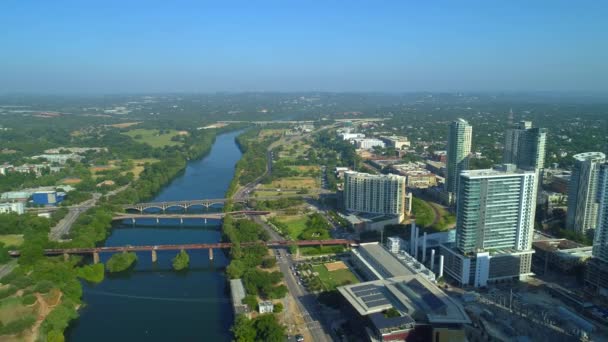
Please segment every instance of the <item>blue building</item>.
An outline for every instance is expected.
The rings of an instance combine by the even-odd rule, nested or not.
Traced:
[[[63,201],[65,197],[65,193],[61,192],[51,191],[41,191],[33,193],[32,198],[33,203],[39,205],[55,205]]]

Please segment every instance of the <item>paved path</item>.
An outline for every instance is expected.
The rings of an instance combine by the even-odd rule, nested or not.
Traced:
[[[17,261],[18,260],[14,259],[6,263],[7,264],[0,265],[0,279],[9,274],[17,265]]]

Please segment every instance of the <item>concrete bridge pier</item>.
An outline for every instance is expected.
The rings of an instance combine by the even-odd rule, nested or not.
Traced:
[[[213,250],[212,248],[209,248],[209,260],[212,261],[214,259]]]
[[[67,253],[63,253],[63,256],[65,262],[66,260],[66,263],[69,259],[69,254]]]
[[[136,221],[136,219],[135,218],[131,218],[131,222],[133,226],[135,225]]]
[[[183,224],[183,217],[180,217],[180,224],[184,225]]]
[[[160,218],[156,217],[156,222],[157,226],[159,223],[159,219]]]
[[[100,260],[99,255],[99,253],[98,252],[94,252],[93,255],[93,260],[94,264],[98,264]]]
[[[153,263],[156,263],[157,261],[157,252],[154,248],[151,252],[151,258]]]
[[[204,224],[207,225],[207,218],[204,219]]]

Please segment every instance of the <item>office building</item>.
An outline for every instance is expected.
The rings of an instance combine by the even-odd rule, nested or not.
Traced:
[[[353,139],[352,141],[358,149],[371,149],[374,147],[379,147],[383,148],[385,147],[385,143],[381,140],[373,138],[360,138],[356,139]]]
[[[578,154],[573,156],[575,163],[570,180],[568,192],[568,206],[566,222],[566,228],[584,234],[590,229],[595,229],[597,222],[599,203],[597,194],[599,173],[600,165],[605,162],[605,157],[604,153],[598,152],[589,152]]]
[[[484,286],[488,283],[502,280],[523,279],[530,273],[536,202],[536,172],[518,169],[512,164],[503,164],[492,169],[464,171],[460,176],[457,209],[457,226],[455,243],[442,245],[442,253],[445,257],[445,269],[448,274],[464,285]]]
[[[588,289],[595,294],[599,294],[608,298],[608,162],[599,167],[598,177],[597,196],[599,203],[598,219],[593,243],[592,257],[588,265],[585,280]]]
[[[463,119],[458,119],[450,124],[448,133],[447,152],[447,170],[446,191],[450,193],[456,193],[458,188],[457,185],[459,178],[461,172],[468,169],[468,158],[471,151],[472,133],[472,127],[468,122]]]
[[[380,139],[384,141],[387,145],[389,147],[391,147],[397,149],[402,149],[405,147],[410,147],[410,142],[406,137],[396,136],[381,136]]]
[[[505,135],[505,145],[503,157],[503,163],[514,164],[521,169],[536,169],[541,170],[544,168],[545,156],[545,149],[547,130],[543,128],[533,128],[531,121],[522,121],[517,124],[512,129],[508,129]]]
[[[404,217],[406,197],[405,177],[391,174],[385,175],[374,175],[350,171],[344,172],[344,207],[347,211],[399,216],[400,221]]]

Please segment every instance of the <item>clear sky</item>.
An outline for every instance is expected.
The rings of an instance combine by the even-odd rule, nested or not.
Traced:
[[[384,1],[328,0],[233,1],[129,0],[77,0],[1,0],[0,5],[0,92],[75,93],[271,91],[589,91],[608,92],[608,1],[566,0]]]

